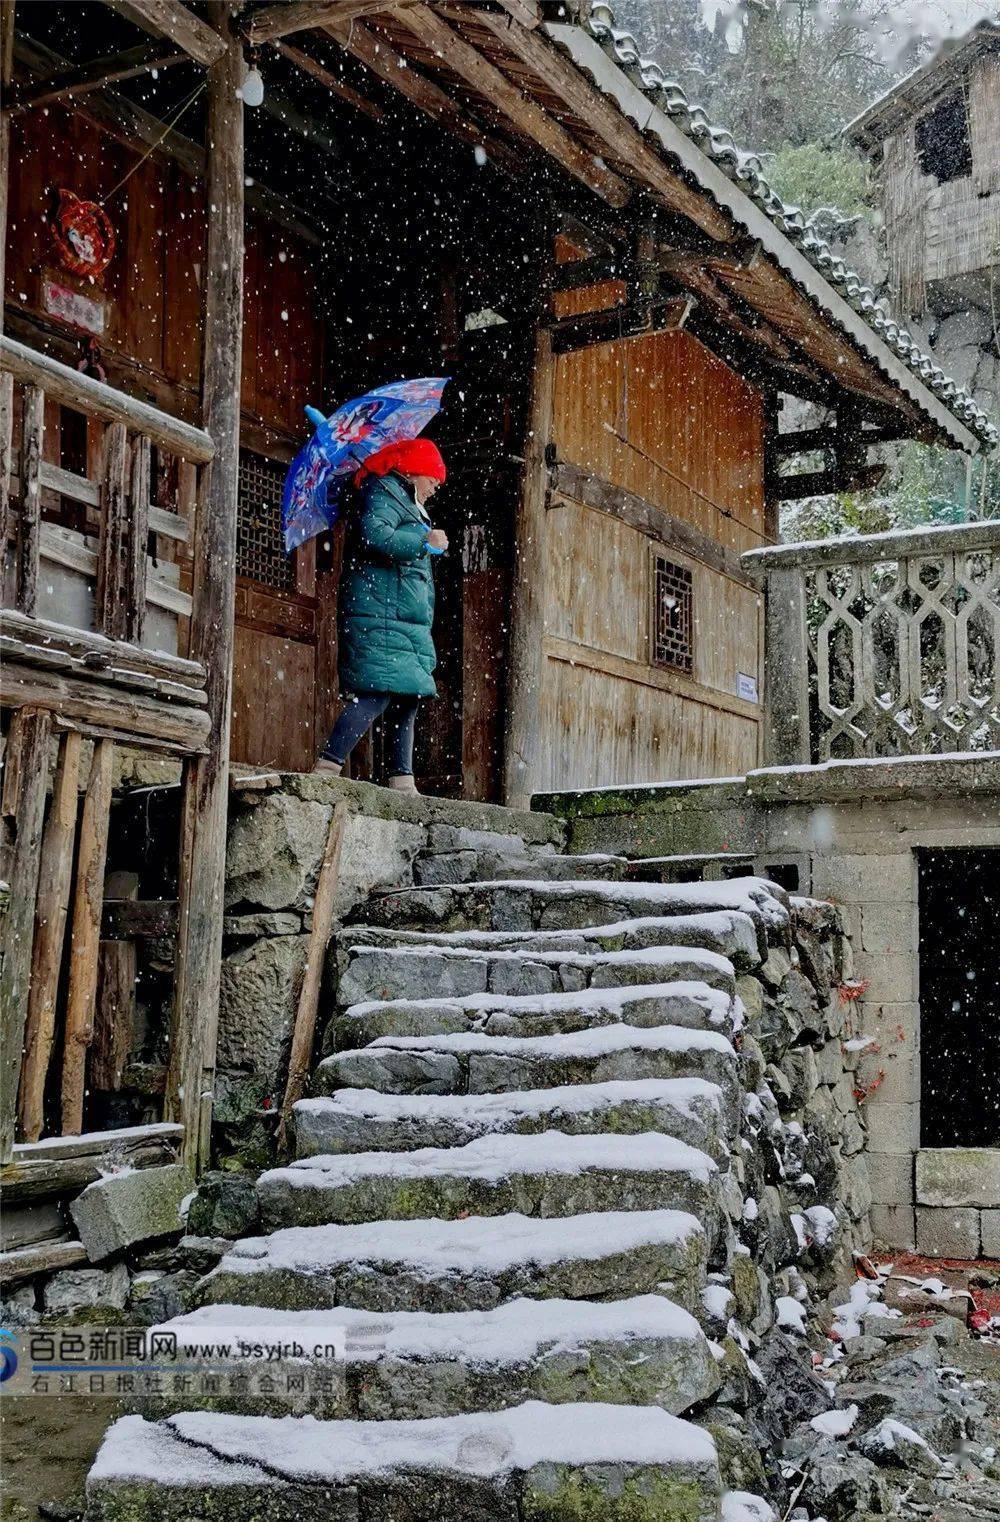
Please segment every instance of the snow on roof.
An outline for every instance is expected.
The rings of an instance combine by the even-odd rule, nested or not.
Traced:
[[[680,84],[670,79],[657,61],[643,57],[635,36],[617,25],[613,6],[606,0],[589,0],[589,12],[584,1],[583,27],[617,66],[687,137],[758,205],[782,234],[787,237],[883,343],[899,356],[924,386],[988,448],[996,447],[1000,434],[966,389],[948,377],[931,356],[922,351],[905,328],[888,313],[884,300],[835,254],[798,207],[786,205],[768,183],[760,156],[739,147],[729,131],[711,121],[701,107],[691,103]]]
[[[924,109],[944,82],[982,53],[1000,46],[1000,23],[984,18],[959,37],[947,37],[931,57],[889,88],[842,128],[841,136],[863,147],[870,145],[915,110]]]

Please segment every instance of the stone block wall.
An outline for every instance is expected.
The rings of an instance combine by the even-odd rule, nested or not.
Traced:
[[[1000,760],[994,756],[946,756],[883,761],[833,762],[817,767],[761,769],[744,778],[538,797],[535,803],[568,819],[570,850],[649,855],[708,850],[751,853],[757,870],[839,906],[854,954],[843,1041],[866,1124],[874,1236],[883,1245],[963,1258],[997,1255],[1000,1226],[997,1193],[981,1188],[983,1172],[1000,1179],[1000,1149],[975,1149],[986,1157],[972,1164],[968,1149],[932,1149],[964,1156],[950,1164],[947,1199],[928,1184],[935,1160],[921,1149],[919,908],[917,858],[919,848],[1000,847]]]

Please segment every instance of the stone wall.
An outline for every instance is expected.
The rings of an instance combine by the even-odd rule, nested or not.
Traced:
[[[759,871],[839,906],[852,943],[854,970],[843,1036],[866,1118],[874,1235],[885,1245],[965,1258],[1000,1254],[1000,1152],[983,1149],[944,1159],[921,1150],[920,1103],[919,910],[916,853],[921,847],[1000,847],[1000,760],[970,756],[831,763],[817,767],[764,769],[739,779],[540,797],[534,801],[568,819],[571,850],[651,855],[693,851],[748,853]]]

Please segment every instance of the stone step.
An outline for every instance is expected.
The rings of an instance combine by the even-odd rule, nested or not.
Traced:
[[[481,954],[497,952],[544,953],[546,957],[559,952],[593,956],[610,952],[664,946],[674,950],[680,947],[698,948],[724,956],[739,970],[751,969],[760,963],[756,922],[747,914],[735,909],[718,909],[706,913],[640,916],[571,930],[511,931],[462,930],[419,931],[362,924],[349,927],[337,937],[343,963],[355,946],[390,949],[411,948],[415,950]]]
[[[382,1038],[364,1048],[339,1052],[321,1061],[313,1075],[313,1089],[321,1095],[342,1087],[376,1089],[383,1093],[484,1094],[618,1080],[698,1077],[720,1085],[728,1101],[734,1098],[738,1077],[738,1057],[730,1042],[718,1033],[663,1026],[645,1029],[615,1024],[570,1034],[531,1038],[468,1034]]]
[[[433,854],[417,858],[414,864],[414,880],[421,886],[451,885],[482,879],[532,878],[547,881],[599,880],[617,881],[629,876],[632,863],[626,858],[607,854],[569,855],[553,852],[535,853],[503,851],[487,848],[475,851],[468,850]]]
[[[592,988],[697,980],[732,993],[734,985],[733,962],[711,950],[666,946],[583,955],[571,952],[535,950],[481,950],[436,945],[424,948],[417,946],[384,947],[360,945],[351,947],[337,985],[337,1001],[343,1007],[375,1001],[466,997],[479,994],[510,996],[544,995]]]
[[[425,1147],[463,1146],[479,1136],[491,1134],[532,1134],[552,1128],[571,1134],[662,1132],[703,1150],[720,1162],[725,1155],[736,1121],[735,1111],[726,1112],[720,1087],[697,1078],[582,1084],[513,1093],[477,1095],[387,1094],[368,1089],[342,1089],[330,1096],[301,1100],[294,1108],[296,1156],[377,1151],[405,1152]]]
[[[731,992],[711,988],[701,982],[689,981],[619,987],[588,988],[580,991],[528,996],[483,994],[457,999],[395,1000],[354,1005],[335,1016],[328,1026],[328,1045],[336,1050],[360,1047],[384,1037],[480,1032],[488,1035],[539,1036],[587,1030],[616,1023],[647,1027],[666,1024],[692,1029],[710,1029],[731,1037],[742,1022],[744,1008]]]
[[[749,915],[757,928],[762,955],[766,953],[767,933],[787,934],[789,915],[785,890],[764,879],[749,877],[714,883],[661,884],[593,881],[545,882],[537,879],[484,881],[457,886],[405,889],[368,902],[366,913],[370,924],[391,928],[501,931],[551,929],[566,930],[611,923],[629,918],[713,912],[731,908]]]
[[[179,1522],[211,1517],[212,1522],[246,1522],[265,1517],[288,1522],[422,1522],[439,1517],[455,1522],[578,1522],[585,1517],[611,1522],[636,1522],[639,1518],[718,1522],[720,1482],[715,1444],[705,1431],[660,1409],[593,1403],[548,1404],[532,1401],[504,1411],[410,1421],[322,1422],[306,1418],[245,1417],[212,1412],[182,1412],[155,1423],[138,1416],[123,1416],[109,1429],[87,1481],[88,1522]]]
[[[694,1312],[706,1267],[709,1243],[705,1230],[692,1215],[675,1210],[584,1214],[556,1220],[535,1219],[516,1214],[445,1221],[379,1221],[371,1224],[294,1227],[240,1241],[198,1285],[198,1303],[228,1303],[303,1310],[344,1305],[373,1310],[486,1310],[520,1294],[536,1298],[621,1299],[652,1292],[664,1294]]]
[[[257,1307],[212,1305],[178,1317],[156,1328],[177,1338],[178,1359],[185,1364],[203,1359],[206,1337],[298,1345],[303,1354],[294,1362],[268,1360],[273,1393],[205,1395],[210,1409],[360,1419],[402,1419],[501,1409],[528,1399],[562,1402],[591,1400],[659,1407],[677,1415],[711,1396],[720,1384],[719,1369],[703,1331],[690,1313],[659,1294],[607,1302],[517,1299],[487,1311],[429,1313],[410,1310],[388,1314],[340,1307],[321,1311],[280,1311]],[[330,1364],[320,1350],[344,1338],[343,1378],[330,1379]],[[240,1370],[240,1363],[214,1358],[211,1365]],[[179,1407],[176,1402],[157,1407],[158,1415]],[[285,1385],[285,1373],[306,1376]]]
[[[515,1213],[530,1217],[555,1218],[611,1210],[681,1209],[694,1213],[714,1237],[719,1169],[708,1154],[656,1132],[637,1136],[569,1135],[556,1130],[532,1135],[483,1136],[458,1148],[428,1148],[409,1153],[387,1152],[318,1156],[266,1171],[256,1183],[262,1223],[267,1232],[285,1227],[430,1218],[453,1220],[471,1214],[490,1216]]]

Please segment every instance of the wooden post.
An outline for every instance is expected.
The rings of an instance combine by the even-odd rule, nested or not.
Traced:
[[[14,534],[14,527],[10,503],[10,481],[12,473],[14,408],[13,377],[8,371],[0,374],[0,589],[6,603],[6,580],[5,567],[8,545]]]
[[[148,525],[151,485],[151,444],[148,436],[140,435],[135,442],[123,549],[125,605],[124,638],[135,645],[141,644],[145,626]]]
[[[82,736],[78,731],[68,731],[61,740],[52,800],[44,832],[38,893],[24,1062],[21,1080],[20,1103],[21,1128],[25,1141],[38,1141],[43,1128],[44,1089],[53,1046],[59,978],[62,963],[78,808],[78,794]]]
[[[765,597],[765,763],[771,765],[802,765],[810,762],[808,663],[805,581],[803,569],[794,567],[768,569]]]
[[[526,807],[536,784],[544,658],[542,646],[545,626],[545,556],[548,474],[546,451],[552,425],[554,368],[549,330],[539,327],[536,338],[532,396],[522,489],[515,520],[515,564],[509,649],[504,770],[504,802],[511,807]]]
[[[91,1053],[90,1086],[93,1091],[114,1092],[121,1088],[123,1071],[133,1050],[135,1031],[137,949],[135,940],[101,940],[99,950],[99,972],[96,998],[94,1036]],[[106,875],[105,892],[107,900],[126,902],[137,900],[139,880],[137,873],[126,871],[117,871]]]
[[[323,964],[332,929],[335,898],[339,882],[340,861],[350,813],[348,805],[343,799],[333,809],[315,895],[306,965],[293,1028],[287,1081],[281,1111],[279,1144],[284,1145],[292,1107],[303,1094],[313,1052]]]
[[[126,495],[127,431],[124,423],[113,423],[107,428],[105,436],[103,480],[101,490],[101,519],[98,564],[95,600],[97,625],[100,631],[112,639],[125,639],[127,578],[126,565]]]
[[[43,817],[48,777],[51,716],[48,712],[24,709],[14,715],[8,737],[0,811],[4,832],[0,874],[9,885],[10,896],[3,928],[3,953],[0,968],[0,1165],[11,1159],[14,1138],[16,1103],[29,996],[32,946],[41,857]]]
[[[81,1134],[83,1122],[87,1052],[93,1036],[98,967],[98,955],[113,774],[114,742],[100,739],[95,746],[82,813],[71,933],[72,939],[63,1054],[61,1131],[65,1135]]]
[[[242,47],[228,29],[231,5],[214,0],[208,9],[211,22],[227,40],[226,51],[208,71],[207,162],[208,237],[204,289],[202,420],[214,443],[214,462],[204,471],[196,524],[194,600],[190,655],[205,664],[211,731],[210,751],[186,765],[183,800],[177,979],[166,1092],[166,1117],[185,1123],[184,1160],[195,1173],[208,1155],[220,983],[234,628],[241,373],[244,230],[244,153],[243,106],[238,92],[243,78]]]
[[[10,116],[8,110],[0,109],[0,334],[4,325],[5,256],[7,233],[7,205],[9,180],[10,130]],[[15,10],[14,0],[0,0],[0,108],[4,105],[9,96],[9,88],[12,75]]]
[[[19,611],[30,616],[36,611],[40,540],[41,487],[40,477],[44,432],[44,392],[36,385],[27,385],[24,390],[20,480],[20,518],[18,526],[15,585],[16,589],[16,605]]]

